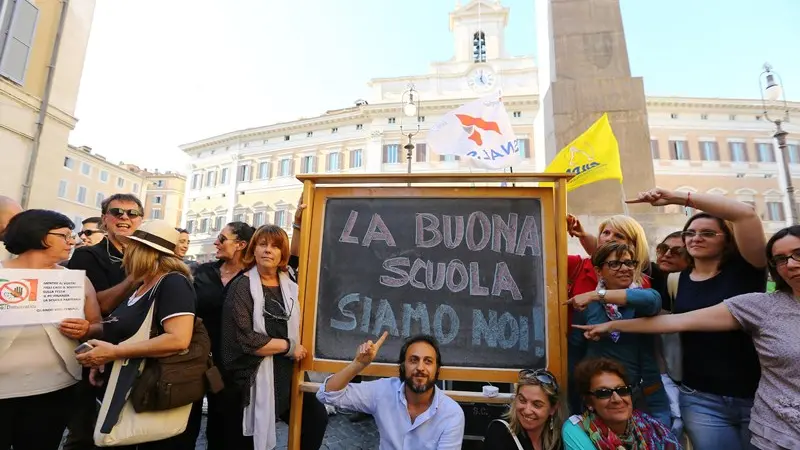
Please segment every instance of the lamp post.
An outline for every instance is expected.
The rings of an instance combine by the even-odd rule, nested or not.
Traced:
[[[401,119],[400,131],[408,140],[407,144],[403,147],[407,152],[408,173],[411,174],[412,156],[412,152],[415,147],[412,141],[413,137],[420,132],[420,128],[419,113],[420,109],[419,100],[419,93],[416,91],[413,83],[409,83],[406,90],[401,94],[402,113],[405,118],[415,118],[416,126],[416,131],[404,130],[404,119]]]
[[[763,67],[764,69],[759,78],[759,83],[764,117],[776,126],[773,136],[777,141],[781,154],[781,170],[786,183],[785,190],[789,208],[788,211],[787,224],[792,225],[796,224],[798,219],[797,212],[797,207],[794,195],[794,189],[791,174],[789,168],[789,158],[788,149],[786,141],[787,132],[782,128],[782,123],[789,121],[789,110],[787,101],[782,86],[782,81],[780,76],[777,72],[773,71],[771,66],[766,62]],[[783,108],[783,113],[776,118],[773,116],[771,119],[768,112],[768,105],[775,105]]]

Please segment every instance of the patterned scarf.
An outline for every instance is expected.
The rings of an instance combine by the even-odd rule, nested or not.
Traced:
[[[619,306],[614,304],[606,303],[604,301],[603,305],[607,316],[611,320],[619,320],[623,317],[619,310]],[[620,337],[621,333],[616,331],[612,331],[609,336],[614,343],[618,342]],[[599,279],[596,289],[597,290],[605,288],[605,283],[603,279]],[[641,287],[634,281],[629,287],[629,289],[637,289]]]
[[[682,450],[680,443],[660,421],[644,413],[634,410],[632,417],[628,423],[626,433],[621,436],[616,435],[594,412],[587,411],[582,415],[581,426],[598,450]]]

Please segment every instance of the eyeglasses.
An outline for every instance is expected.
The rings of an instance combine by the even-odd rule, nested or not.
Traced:
[[[664,256],[668,253],[672,255],[681,257],[685,255],[686,251],[685,247],[679,246],[675,246],[671,247],[666,244],[662,243],[657,246],[656,249],[658,256]]]
[[[76,235],[63,233],[48,232],[47,234],[61,237],[64,239],[65,243],[69,244],[77,239]]]
[[[717,236],[724,236],[724,233],[707,230],[698,231],[692,230],[682,231],[681,235],[684,240],[693,238],[699,236],[705,239],[711,239]]]
[[[233,241],[237,241],[240,239],[234,238],[229,238],[222,234],[220,234],[217,236],[217,240],[220,244],[224,244],[224,243],[229,240]]]
[[[78,236],[87,235],[85,236],[90,237],[93,235],[98,233],[103,234],[105,233],[101,230],[82,230],[82,231],[78,233]]]
[[[787,265],[790,258],[795,261],[800,262],[800,250],[795,250],[789,255],[777,255],[773,256],[769,262],[772,267],[777,267]]]
[[[558,395],[559,387],[554,375],[546,369],[524,369],[519,372],[519,379],[533,379],[537,380],[540,384],[551,386],[556,394]]]
[[[136,209],[111,208],[110,208],[107,212],[118,219],[123,217],[123,215],[127,215],[130,219],[141,217],[144,215],[140,210]]]
[[[617,260],[610,260],[612,261],[607,261],[602,264],[605,265],[610,269],[614,271],[620,270],[623,265],[627,268],[632,269],[637,267],[639,262],[635,260],[627,260],[623,261]]]
[[[588,393],[598,399],[608,399],[612,397],[614,393],[621,397],[626,397],[631,396],[633,388],[629,385],[625,385],[627,386],[623,386],[611,389],[607,388],[603,388],[593,391],[589,391]]]

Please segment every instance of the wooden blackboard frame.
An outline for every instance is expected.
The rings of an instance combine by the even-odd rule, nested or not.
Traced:
[[[485,173],[473,174],[456,173],[452,174],[357,174],[351,175],[329,174],[304,174],[297,177],[304,184],[303,203],[310,206],[304,210],[301,232],[300,262],[298,283],[301,312],[301,342],[308,350],[308,357],[296,365],[292,385],[290,428],[288,449],[299,450],[303,392],[314,392],[319,388],[319,384],[304,382],[306,371],[338,372],[352,361],[315,360],[314,355],[316,316],[316,297],[318,289],[325,202],[327,198],[386,197],[442,197],[445,193],[455,198],[540,197],[542,208],[542,238],[547,299],[545,303],[546,319],[547,367],[557,378],[561,386],[566,387],[567,355],[567,310],[565,305],[567,293],[567,240],[566,217],[567,182],[571,174],[530,173],[526,174]],[[519,371],[510,369],[480,369],[448,366],[442,368],[439,379],[515,383]],[[510,401],[510,394],[489,399],[478,393],[450,391],[446,393],[457,401],[502,403]],[[362,374],[380,376],[397,376],[397,365],[376,363],[363,370]],[[484,186],[476,187],[475,183],[490,183],[494,182],[546,182],[547,187],[516,187]],[[408,185],[390,187],[402,183]]]

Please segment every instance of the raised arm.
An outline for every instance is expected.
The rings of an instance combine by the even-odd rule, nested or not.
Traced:
[[[630,333],[656,334],[693,331],[717,332],[738,330],[742,328],[739,323],[730,312],[724,302],[714,306],[685,313],[661,315],[651,317],[626,320],[618,320],[596,325],[573,325],[574,328],[583,330],[586,339],[596,339],[605,334],[615,331]]]
[[[757,268],[763,268],[767,266],[767,260],[765,252],[766,240],[762,222],[751,205],[722,196],[707,194],[670,191],[664,189],[656,188],[649,191],[639,193],[636,199],[627,200],[627,203],[649,203],[654,206],[676,205],[692,207],[729,222],[733,223],[733,231],[740,253],[748,263]]]
[[[568,214],[567,218],[568,232],[572,237],[577,237],[582,247],[587,252],[588,256],[593,254],[597,247],[597,238],[590,233],[586,232],[578,218],[574,215]]]

